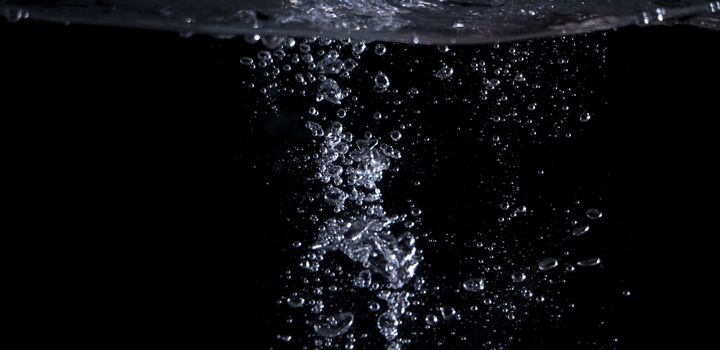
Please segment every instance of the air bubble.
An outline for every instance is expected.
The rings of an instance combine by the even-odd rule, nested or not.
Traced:
[[[485,283],[484,279],[480,278],[471,278],[463,283],[463,287],[466,291],[473,292],[480,292],[484,290],[485,288]]]
[[[389,135],[392,140],[395,141],[399,141],[402,137],[402,136],[401,132],[397,130],[392,130]]]
[[[586,215],[589,219],[593,219],[593,220],[602,218],[603,216],[603,212],[600,210],[596,208],[591,208],[586,210]]]
[[[589,232],[590,230],[590,225],[582,224],[584,225],[578,225],[573,228],[572,233],[575,236],[581,236]]]
[[[329,338],[341,335],[347,332],[353,324],[354,316],[352,313],[346,312],[342,312],[333,316],[321,317],[313,326],[315,333],[323,337]]]
[[[375,46],[375,50],[374,50],[376,55],[381,56],[385,54],[386,52],[386,47],[382,44],[378,44]]]
[[[559,263],[557,259],[553,258],[545,258],[538,263],[538,269],[542,271],[547,271],[553,269],[559,265]]]
[[[583,112],[580,117],[580,121],[584,123],[590,121],[591,117],[592,117],[590,113],[588,112]]]
[[[384,90],[388,88],[390,85],[390,81],[388,77],[385,73],[381,72],[378,72],[374,79],[375,85],[376,88]]]

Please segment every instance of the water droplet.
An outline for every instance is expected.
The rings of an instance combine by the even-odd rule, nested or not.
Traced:
[[[372,116],[374,120],[381,120],[382,118],[382,113],[378,112],[373,113],[373,116]]]
[[[249,57],[244,57],[240,59],[240,62],[241,64],[249,66],[253,64],[253,59]]]
[[[317,116],[319,115],[319,111],[314,107],[310,107],[308,113],[313,116]]]
[[[277,339],[283,342],[290,342],[292,340],[292,336],[288,335],[277,335]]]
[[[589,232],[590,230],[590,225],[582,224],[583,225],[578,225],[573,228],[572,233],[575,236],[580,236],[585,234]]]
[[[545,258],[538,263],[538,266],[539,270],[543,271],[547,271],[553,269],[558,266],[559,263],[557,259],[553,258]]]
[[[582,122],[586,122],[590,121],[591,117],[592,117],[590,113],[588,112],[583,112],[580,117],[580,121]]]
[[[630,290],[626,290],[622,292],[622,295],[626,297],[629,297],[631,295],[631,291]]]
[[[353,324],[354,316],[352,313],[346,312],[340,312],[333,316],[321,316],[318,321],[313,326],[315,333],[323,337],[329,338],[341,335],[347,332]]]
[[[590,219],[598,219],[602,218],[603,214],[601,210],[595,208],[591,208],[586,210],[586,216]]]
[[[439,319],[436,315],[432,314],[430,314],[425,317],[425,321],[427,325],[432,326],[436,325],[439,321]]]
[[[473,292],[480,292],[484,290],[485,288],[485,282],[483,278],[471,278],[463,283],[463,287],[466,291]]]
[[[576,264],[581,267],[589,267],[598,265],[601,263],[601,259],[597,257],[593,258],[592,258],[579,261]]]

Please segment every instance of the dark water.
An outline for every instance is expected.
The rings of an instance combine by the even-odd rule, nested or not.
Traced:
[[[188,39],[160,32],[21,22],[1,25],[4,117],[9,160],[6,164],[9,210],[10,289],[23,313],[17,324],[33,330],[26,347],[62,349],[136,347],[297,348],[308,332],[304,317],[276,303],[293,286],[280,277],[286,269],[297,266],[301,253],[290,245],[292,241],[312,242],[314,225],[297,212],[308,189],[307,171],[295,155],[312,153],[311,138],[300,120],[311,103],[303,97],[268,98],[246,84],[259,79],[238,61],[263,49],[238,39],[224,41],[201,36]],[[426,257],[421,272],[442,289],[423,300],[426,306],[454,305],[465,321],[437,327],[418,335],[406,349],[478,348],[490,338],[514,349],[661,349],[687,346],[682,326],[693,315],[695,252],[712,234],[709,213],[715,184],[714,157],[720,55],[713,48],[720,40],[719,32],[679,26],[623,29],[564,41],[519,43],[532,53],[527,75],[553,86],[578,87],[580,97],[569,98],[576,117],[566,118],[558,137],[527,138],[512,126],[496,126],[483,117],[493,113],[478,98],[467,62],[492,51],[492,45],[450,48],[455,57],[443,59],[465,83],[428,84],[428,73],[438,69],[438,48],[387,43],[387,62],[371,55],[361,62],[361,78],[348,82],[369,111],[388,105],[362,86],[381,68],[398,87],[419,86],[422,96],[404,108],[422,111],[404,138],[419,130],[431,141],[406,145],[399,170],[382,183],[387,208],[403,210],[407,198],[424,211],[418,230],[428,234],[417,240]],[[549,305],[517,302],[526,310],[525,322],[479,321],[466,309],[475,302],[451,289],[475,273],[476,243],[496,243],[509,263],[532,265],[546,256],[601,257],[603,267],[575,273],[562,287],[538,283],[535,292],[547,295]],[[600,208],[604,214],[582,241],[567,240],[570,220],[584,217],[587,208]],[[513,202],[533,208],[533,213],[498,230],[497,219],[508,192]],[[532,98],[541,108],[555,94],[542,88],[531,96],[510,95],[510,104],[526,107]],[[491,140],[495,134],[515,137],[501,163]],[[548,65],[542,72],[533,68],[559,56],[568,55],[577,72],[565,73],[561,65]],[[371,332],[356,348],[382,348]],[[359,134],[363,125],[386,127],[358,117],[351,124]],[[297,343],[282,344],[276,335],[291,334]],[[581,110],[592,110],[591,122],[580,123]],[[408,73],[406,57],[422,57]],[[598,44],[603,54],[586,51]],[[553,319],[557,305],[563,318]],[[518,192],[508,179],[521,184]]]

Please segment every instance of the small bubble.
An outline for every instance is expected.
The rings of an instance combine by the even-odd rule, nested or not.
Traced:
[[[290,297],[286,299],[287,305],[293,308],[299,308],[303,306],[304,306],[305,302],[304,298],[303,298],[296,295]]]
[[[306,128],[310,130],[311,132],[312,136],[319,137],[324,135],[324,133],[323,129],[318,123],[311,121],[307,121],[305,124]]]
[[[584,123],[590,121],[591,117],[592,117],[590,113],[588,112],[583,112],[580,117],[580,121]]]
[[[376,55],[381,56],[385,54],[386,52],[386,47],[382,44],[378,44],[375,46],[375,50],[374,50]]]
[[[5,9],[5,17],[8,22],[14,23],[24,19],[27,19],[29,16],[29,12],[21,8],[9,8]]]
[[[347,332],[353,324],[354,316],[352,313],[346,312],[342,312],[332,316],[326,316],[320,317],[319,321],[313,325],[315,333],[323,337],[329,338],[341,335]]]
[[[596,266],[600,264],[601,263],[601,259],[597,257],[593,258],[592,258],[579,261],[576,264],[581,267],[587,267]]]
[[[435,72],[434,76],[439,79],[444,80],[448,79],[452,76],[454,72],[453,68],[446,66],[444,66]]]
[[[484,290],[485,288],[485,283],[484,279],[480,278],[471,278],[463,283],[463,287],[466,291],[473,292],[479,292]]]
[[[317,116],[319,115],[319,111],[314,107],[310,107],[308,113],[313,116]]]
[[[516,273],[512,273],[511,276],[512,281],[516,283],[520,283],[526,280],[526,278],[527,278],[525,274],[521,272],[514,272]]]
[[[392,140],[395,141],[399,141],[402,137],[402,136],[401,132],[397,130],[392,130],[389,135]]]
[[[240,62],[241,64],[249,66],[253,64],[253,59],[249,57],[244,57],[240,59]]]
[[[390,81],[387,75],[382,72],[378,72],[374,79],[376,88],[385,90],[386,89],[390,86]]]
[[[262,61],[266,61],[271,62],[272,60],[271,54],[269,51],[265,50],[261,51],[257,54],[258,59],[259,59]]]
[[[578,225],[573,228],[572,233],[575,236],[581,236],[589,232],[590,230],[590,225],[582,224],[584,225]]]
[[[432,314],[430,314],[425,317],[425,321],[427,325],[432,326],[436,325],[439,321],[439,319],[436,315]]]
[[[547,271],[553,269],[558,266],[559,263],[557,259],[553,258],[549,257],[551,258],[546,258],[542,260],[538,263],[538,269],[542,271]]]
[[[450,320],[456,317],[456,313],[455,309],[449,306],[444,306],[439,308],[441,315],[444,320]]]
[[[277,335],[277,339],[283,342],[290,342],[292,340],[292,336],[288,335]]]
[[[284,40],[283,45],[287,48],[292,48],[295,46],[296,42],[296,40],[295,39],[291,37],[288,37]]]
[[[381,307],[379,303],[375,302],[371,302],[369,306],[369,310],[372,312],[376,312],[380,310]]]
[[[586,210],[586,215],[589,219],[593,219],[593,220],[602,218],[604,216],[603,215],[602,211],[596,208],[590,208]]]

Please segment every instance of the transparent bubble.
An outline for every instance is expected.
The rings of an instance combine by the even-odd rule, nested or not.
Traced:
[[[336,337],[345,333],[349,330],[353,323],[354,319],[354,315],[349,312],[341,312],[331,316],[321,316],[313,326],[315,333],[326,338]]]
[[[400,140],[402,136],[401,132],[397,130],[392,130],[389,135],[392,140],[394,141],[398,141]]]
[[[553,269],[559,265],[559,263],[557,259],[550,257],[551,258],[546,258],[542,260],[538,263],[538,269],[542,271],[547,271]]]
[[[427,325],[432,326],[436,325],[439,321],[439,319],[436,315],[432,314],[430,314],[425,317],[425,321]]]
[[[375,77],[374,80],[376,88],[381,89],[387,89],[390,85],[390,80],[388,76],[384,73],[382,72],[378,72]]]
[[[603,217],[603,212],[600,210],[596,208],[590,208],[586,210],[586,216],[590,219],[599,219]]]
[[[453,307],[447,306],[443,306],[439,308],[441,315],[444,320],[450,320],[456,317],[456,311]]]
[[[376,55],[381,56],[385,54],[387,50],[386,51],[386,47],[382,44],[378,44],[375,46],[375,50],[374,50]]]
[[[520,283],[526,280],[527,276],[524,273],[520,272],[514,272],[516,273],[512,273],[511,276],[512,281],[516,283]]]
[[[435,72],[434,76],[439,79],[444,80],[448,79],[453,76],[454,71],[451,67],[445,66],[444,66]]]
[[[572,230],[572,234],[575,236],[581,236],[589,232],[590,230],[590,225],[584,224],[580,225],[578,225],[573,228]]]
[[[600,264],[601,263],[601,259],[599,257],[595,257],[593,258],[585,259],[577,262],[576,264],[581,267],[587,267],[596,266]]]
[[[485,288],[485,282],[483,278],[472,278],[467,280],[463,283],[463,287],[466,291],[473,292],[480,292],[484,290]]]
[[[592,116],[591,115],[589,112],[583,112],[580,116],[580,121],[582,122],[586,122],[590,121]]]

